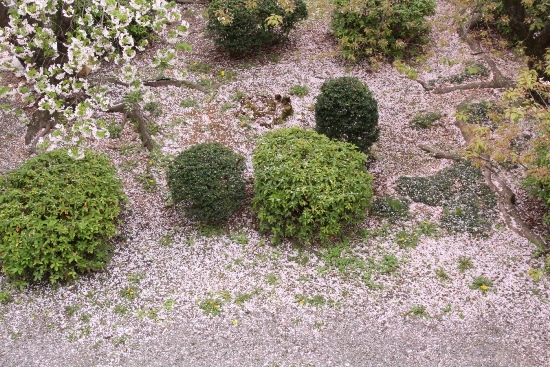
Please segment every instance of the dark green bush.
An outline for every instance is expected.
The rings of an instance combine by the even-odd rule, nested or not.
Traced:
[[[258,213],[261,229],[273,232],[276,241],[286,237],[293,237],[306,242],[317,239],[325,241],[336,235],[340,235],[346,226],[357,223],[364,218],[365,211],[370,205],[372,193],[372,177],[365,169],[366,156],[350,144],[331,140],[313,131],[296,128],[287,128],[269,132],[261,139],[253,157],[255,176],[253,207]]]
[[[331,138],[355,144],[361,151],[366,152],[378,139],[379,135],[377,102],[366,85],[356,78],[350,77],[339,77],[328,81],[323,84],[315,106],[316,131]]]
[[[245,197],[245,183],[242,175],[245,168],[245,158],[219,143],[205,143],[196,145],[180,153],[169,166],[167,178],[174,202],[187,202],[188,206],[188,213],[197,220],[207,223],[214,223],[226,220],[231,215],[239,209]]]
[[[107,260],[111,246],[108,239],[117,233],[115,225],[124,197],[115,169],[105,155],[91,151],[86,151],[84,158],[77,160],[69,156],[67,151],[60,149],[31,158],[14,171],[3,176],[0,182],[0,261],[4,273],[10,278],[24,282],[47,279],[52,283],[63,280],[75,278],[78,273],[101,269]]]
[[[353,61],[364,57],[375,59],[381,55],[393,58],[402,58],[412,56],[418,53],[421,45],[427,43],[430,29],[425,17],[435,13],[435,0],[408,0],[394,1],[366,0],[362,1],[342,0],[335,0],[336,7],[332,16],[332,29],[335,36],[338,40],[345,58]]]
[[[268,0],[213,0],[208,9],[208,15],[209,19],[207,27],[209,36],[213,39],[216,45],[224,49],[234,56],[241,56],[259,51],[263,46],[267,46],[281,42],[287,39],[289,32],[295,27],[297,22],[307,18],[307,9],[303,0],[288,0],[284,1]]]

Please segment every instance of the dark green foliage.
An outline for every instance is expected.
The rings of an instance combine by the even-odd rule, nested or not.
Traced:
[[[439,112],[422,112],[415,115],[409,124],[413,129],[428,129],[432,127],[435,122],[439,120],[443,115]]]
[[[196,145],[180,153],[169,166],[167,178],[174,202],[185,202],[189,204],[188,213],[200,222],[214,223],[226,220],[229,216],[236,212],[242,204],[245,197],[245,183],[242,175],[245,168],[245,158],[219,143],[205,143]]]
[[[489,0],[478,2],[477,12],[483,14],[490,24],[495,25],[499,31],[513,41],[519,47],[523,47],[526,54],[531,58],[530,63],[540,74],[548,76],[548,71],[545,71],[543,64],[545,52],[550,46],[550,3],[545,0],[534,0],[530,1],[518,0]]]
[[[442,227],[455,232],[466,232],[476,235],[485,235],[491,228],[491,221],[495,215],[496,200],[494,195],[486,184],[480,170],[467,163],[461,162],[440,171],[433,176],[423,177],[400,177],[397,182],[397,189],[401,194],[406,195],[413,201],[432,206],[443,206],[443,212],[441,220]]]
[[[372,177],[365,169],[366,156],[355,149],[354,145],[330,140],[324,136],[311,131],[298,128],[288,128],[269,132],[261,140],[254,154],[253,161],[255,172],[255,181],[253,205],[258,214],[261,229],[271,231],[276,240],[286,237],[294,237],[307,242],[316,239],[325,241],[334,236],[340,235],[346,226],[357,223],[363,219],[365,211],[370,205],[372,193]]]
[[[380,217],[387,218],[391,221],[401,219],[409,215],[409,204],[407,200],[401,199],[395,199],[389,196],[384,196],[382,197],[378,197],[374,199],[372,204],[371,211],[372,215]]]
[[[531,195],[540,199],[548,207],[550,207],[550,179],[548,173],[550,165],[550,132],[548,126],[542,125],[541,133],[538,138],[533,143],[533,160],[529,169],[523,186],[528,189]],[[544,217],[544,220],[547,226],[550,226],[550,212],[547,212]]]
[[[259,51],[263,46],[267,46],[281,42],[287,39],[289,32],[295,27],[297,22],[307,18],[307,9],[303,0],[289,0],[285,2],[278,2],[274,0],[213,0],[208,9],[208,15],[209,19],[207,27],[210,36],[218,46],[226,50],[233,56],[241,56]]]
[[[356,78],[350,77],[339,77],[325,82],[321,88],[321,93],[318,97],[315,107],[316,131],[331,138],[348,142],[357,145],[361,151],[366,152],[379,139],[378,114],[377,102],[366,85]]]
[[[52,283],[62,280],[73,279],[77,274],[102,268],[107,260],[111,246],[108,239],[116,234],[115,222],[120,210],[120,205],[124,199],[120,182],[116,177],[116,171],[105,155],[91,151],[85,151],[85,157],[77,160],[69,156],[67,151],[60,149],[31,158],[14,171],[2,177],[0,183],[0,257],[3,271],[8,277],[25,283],[32,281],[47,279]]]
[[[335,36],[338,40],[344,57],[353,61],[357,59],[366,57],[371,59],[383,56],[394,58],[404,58],[418,54],[421,45],[427,43],[430,29],[426,16],[435,14],[435,0],[408,0],[394,1],[366,0],[362,1],[342,0],[334,0],[336,8],[332,16],[332,29]]]

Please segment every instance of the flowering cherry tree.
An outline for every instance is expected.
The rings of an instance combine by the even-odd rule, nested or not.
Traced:
[[[167,49],[159,50],[152,61],[154,66],[166,68],[173,64],[181,51],[191,48],[186,43],[177,43],[187,31],[188,25],[182,18],[175,4],[160,0],[1,0],[0,5],[0,65],[5,69],[14,71],[19,78],[19,83],[0,86],[0,97],[9,98],[27,124],[26,142],[35,145],[40,141],[51,148],[60,145],[78,145],[82,138],[90,136],[104,137],[109,134],[104,128],[104,122],[97,118],[97,111],[107,111],[119,101],[112,101],[108,96],[106,84],[96,83],[87,78],[88,74],[103,61],[119,64],[115,81],[128,87],[128,94],[142,95],[143,82],[138,78],[136,69],[131,62],[138,52],[145,50],[152,35],[161,37],[174,47]]]

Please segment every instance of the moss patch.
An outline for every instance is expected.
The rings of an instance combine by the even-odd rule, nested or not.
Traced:
[[[466,232],[476,235],[486,235],[491,229],[492,221],[496,215],[496,197],[485,183],[480,170],[465,162],[458,162],[452,166],[442,170],[434,175],[426,177],[400,177],[397,182],[397,190],[400,194],[408,196],[412,201],[432,206],[442,206],[444,211],[441,220],[441,226],[453,232]]]

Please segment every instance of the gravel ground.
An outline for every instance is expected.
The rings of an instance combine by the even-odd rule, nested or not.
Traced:
[[[398,230],[414,231],[425,221],[437,222],[442,210],[419,204],[411,205],[412,218],[390,225],[370,218],[338,258],[348,260],[340,269],[329,262],[325,248],[305,248],[286,242],[276,247],[255,230],[257,222],[246,207],[222,230],[200,228],[167,202],[163,158],[147,156],[129,123],[119,138],[89,143],[110,156],[118,168],[129,202],[124,212],[119,243],[104,272],[87,275],[70,284],[54,287],[39,283],[22,291],[10,290],[15,301],[0,306],[0,366],[430,366],[539,367],[550,366],[550,281],[547,276],[537,281],[528,272],[542,266],[541,260],[532,258],[535,247],[505,228],[502,220],[497,220],[487,239],[443,232],[422,235],[416,248],[402,248],[396,243]],[[162,154],[171,155],[199,142],[222,141],[248,158],[247,177],[252,177],[251,157],[257,137],[268,130],[285,126],[314,127],[312,107],[323,81],[334,76],[353,75],[365,81],[379,102],[381,137],[374,150],[376,160],[372,166],[376,194],[394,194],[395,180],[402,175],[426,176],[452,164],[448,161],[433,159],[416,147],[420,143],[456,150],[464,143],[451,118],[456,106],[465,99],[497,99],[501,91],[482,90],[433,95],[388,64],[373,72],[366,64],[346,65],[335,56],[336,46],[328,32],[327,8],[319,7],[310,13],[310,19],[291,34],[291,42],[280,49],[248,60],[229,60],[202,36],[204,7],[190,6],[184,10],[191,27],[189,39],[194,49],[176,69],[209,64],[209,72],[189,71],[189,78],[196,81],[214,79],[223,83],[216,93],[206,94],[199,91],[169,87],[151,89],[164,113],[155,119],[160,131],[155,138],[162,146]],[[446,29],[452,8],[440,0],[428,59],[417,68],[422,81],[459,73],[465,61],[475,58],[453,32]],[[241,117],[248,100],[258,106],[276,94],[287,94],[292,85],[307,85],[310,94],[302,98],[291,96],[294,113],[283,125],[269,126],[274,116]],[[26,156],[23,140],[24,130],[11,115],[0,118],[0,129],[9,133],[0,144],[0,173],[17,166]],[[414,130],[409,127],[410,118],[420,111],[441,111],[445,117],[431,130]],[[513,77],[519,65],[509,54],[498,61],[503,73]],[[470,288],[475,277],[483,275],[494,281],[486,293]],[[149,168],[158,186],[147,191],[139,179]],[[459,261],[463,256],[471,260],[471,268],[459,270]],[[137,62],[145,76],[149,73],[144,56]],[[0,290],[9,288],[0,274]],[[197,107],[180,107],[191,99]],[[370,264],[366,269],[352,265],[359,262]]]

